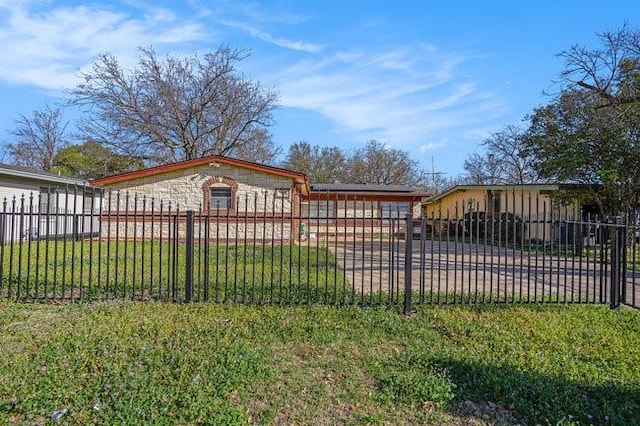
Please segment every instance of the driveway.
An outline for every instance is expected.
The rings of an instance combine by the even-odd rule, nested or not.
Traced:
[[[591,303],[608,302],[610,279],[610,265],[602,264],[596,259],[556,256],[546,252],[526,252],[485,245],[439,241],[412,241],[411,280],[413,291],[419,293],[423,301],[433,301],[445,295],[462,298],[470,297],[477,301],[507,301],[511,302],[560,301]],[[342,241],[338,240],[328,240],[327,246],[335,255],[354,291],[364,294],[375,292],[403,293],[405,278],[405,241],[376,240]],[[634,298],[640,305],[640,275],[627,270],[627,301],[632,302]]]

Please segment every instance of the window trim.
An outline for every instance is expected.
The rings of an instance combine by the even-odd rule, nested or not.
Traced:
[[[221,211],[236,212],[236,200],[238,188],[238,183],[232,179],[224,176],[212,176],[204,182],[202,186],[203,196],[203,207],[205,211]],[[216,209],[211,206],[211,188],[222,187],[222,184],[230,188],[230,198],[227,209]]]

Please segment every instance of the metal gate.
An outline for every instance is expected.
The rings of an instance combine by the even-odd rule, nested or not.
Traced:
[[[404,243],[404,275],[400,277],[405,287],[405,310],[410,310],[412,304],[457,303],[607,303],[613,308],[624,304],[639,308],[637,249],[636,227],[613,222],[535,220],[530,218],[526,224],[505,216],[487,222],[470,215],[461,220],[453,221],[445,217],[437,217],[414,219],[407,217],[405,235],[413,236]],[[557,231],[535,241],[527,235],[535,226]]]

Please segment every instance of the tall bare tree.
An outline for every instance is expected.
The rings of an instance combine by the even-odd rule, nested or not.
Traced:
[[[598,47],[591,49],[579,45],[575,45],[559,54],[564,63],[564,69],[560,74],[560,82],[563,86],[563,91],[586,90],[600,97],[600,107],[622,105],[640,102],[640,30],[625,23],[622,27],[615,31],[606,31],[597,34],[602,44]]]
[[[313,183],[344,183],[347,179],[347,156],[337,147],[321,147],[317,145],[311,146],[307,141],[300,141],[290,146],[287,156],[283,163],[283,167],[300,172],[305,173]]]
[[[248,161],[264,164],[275,165],[277,157],[281,154],[282,148],[276,144],[269,133],[266,130],[261,132],[257,131],[252,139],[243,144],[238,145],[234,150],[233,155],[234,157]]]
[[[461,178],[464,183],[475,185],[480,185],[499,184],[503,182],[501,178],[497,159],[492,153],[473,153],[467,157],[464,162],[464,172]]]
[[[423,177],[416,161],[411,159],[408,152],[393,148],[389,148],[382,143],[376,140],[369,140],[365,147],[354,152],[349,161],[349,182],[363,184],[396,185],[419,185],[424,182]]]
[[[519,184],[536,183],[542,181],[534,166],[534,157],[525,141],[525,131],[514,125],[506,125],[502,131],[492,133],[483,143],[485,154],[472,154],[464,162],[465,175],[464,180],[473,184]]]
[[[160,59],[152,48],[141,48],[137,66],[130,70],[123,69],[114,55],[101,54],[89,71],[81,74],[82,82],[70,91],[72,103],[83,107],[86,113],[79,126],[85,139],[97,141],[119,153],[137,157],[156,164],[191,159],[213,154],[239,157],[248,152],[245,147],[253,145],[251,152],[256,153],[256,144],[269,142],[267,129],[272,123],[272,112],[276,106],[278,96],[275,90],[262,87],[260,83],[244,77],[236,68],[237,64],[249,56],[246,50],[220,47],[215,52],[183,58],[168,56]]]
[[[6,149],[14,164],[32,167],[38,169],[48,171],[52,170],[54,157],[60,149],[68,145],[65,134],[68,122],[64,122],[60,108],[47,106],[42,110],[34,110],[30,116],[20,115],[13,128],[8,131],[17,138],[16,142],[6,144]]]

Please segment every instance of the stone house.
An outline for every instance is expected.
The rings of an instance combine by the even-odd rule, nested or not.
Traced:
[[[93,180],[92,184],[106,190],[102,220],[104,233],[120,238],[153,237],[168,236],[177,231],[179,239],[184,237],[185,229],[178,224],[172,229],[172,224],[164,217],[184,217],[187,211],[194,211],[198,218],[195,231],[196,235],[204,235],[205,221],[207,237],[225,240],[243,238],[273,240],[285,240],[290,238],[296,226],[293,219],[298,213],[299,199],[308,195],[308,181],[304,174],[260,164],[219,156],[210,156],[145,169]],[[141,220],[147,221],[146,229],[140,229]]]
[[[399,219],[405,219],[408,213],[414,218],[419,218],[421,214],[421,202],[427,199],[429,194],[419,189],[410,186],[402,185],[335,184],[312,184],[310,187],[309,198],[302,200],[301,214],[304,221],[306,217],[310,234],[325,235],[354,233],[358,235],[365,233],[388,234],[393,231],[404,232],[396,228],[405,226]]]
[[[143,219],[161,223],[163,215],[178,211],[182,214],[189,210],[195,211],[197,218],[195,234],[224,239],[303,240],[309,237],[361,231],[362,226],[356,230],[357,221],[368,220],[366,230],[374,229],[372,219],[383,229],[382,224],[409,211],[419,215],[421,200],[427,195],[409,187],[358,185],[312,185],[304,174],[284,169],[221,156],[211,156],[174,163],[94,180],[90,183],[106,190],[103,216],[103,232],[131,236],[155,235],[159,236],[171,233],[170,225],[158,223],[152,230],[141,231],[136,223]],[[184,230],[180,228],[178,237],[184,236]],[[208,223],[207,230],[203,231],[205,219]]]

